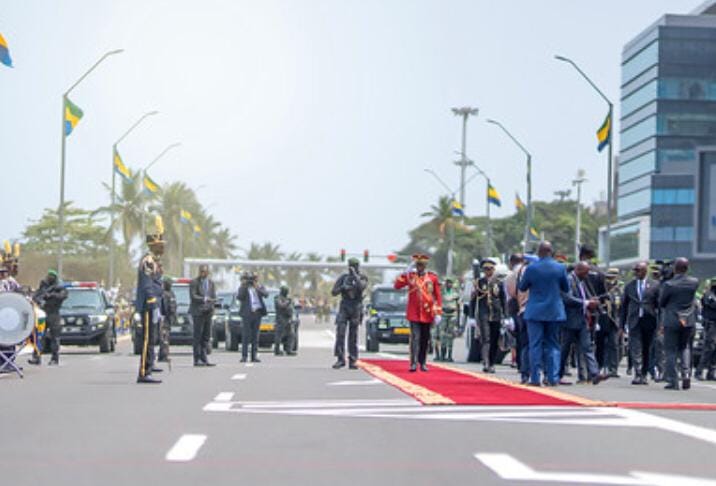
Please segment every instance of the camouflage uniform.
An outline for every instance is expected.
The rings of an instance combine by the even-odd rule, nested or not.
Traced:
[[[176,325],[177,319],[177,306],[176,297],[171,288],[171,281],[165,280],[162,301],[162,318],[159,333],[159,354],[158,361],[163,362],[169,362],[169,347],[170,335],[171,327]]]
[[[274,349],[274,353],[277,355],[285,354],[290,355],[294,355],[294,345],[295,339],[293,325],[293,301],[288,295],[288,288],[282,287],[280,294],[275,297],[276,321],[276,325]],[[283,345],[283,353],[281,350],[281,345]]]
[[[452,362],[453,341],[458,331],[459,323],[460,296],[459,291],[452,287],[445,285],[442,290],[443,308],[442,319],[437,327],[436,352],[436,360]]]

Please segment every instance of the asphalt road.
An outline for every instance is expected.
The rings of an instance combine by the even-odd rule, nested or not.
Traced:
[[[0,476],[2,485],[116,485],[139,484],[185,485],[263,484],[326,485],[355,484],[394,485],[477,484],[481,485],[576,484],[716,484],[716,412],[672,411],[648,412],[608,408],[426,407],[361,371],[333,370],[331,327],[303,318],[299,357],[275,357],[267,352],[261,355],[262,362],[253,366],[240,365],[238,353],[214,352],[215,368],[193,368],[190,347],[173,347],[173,371],[164,371],[162,386],[136,385],[137,360],[126,341],[111,355],[100,355],[93,349],[65,347],[60,368],[25,366],[26,378],[0,377]],[[564,391],[603,400],[715,402],[716,383],[696,387],[688,392],[667,392],[660,386],[632,387],[626,377],[597,386],[567,386]],[[405,356],[404,346],[383,346],[381,357]],[[507,365],[498,371],[506,378],[517,378]]]

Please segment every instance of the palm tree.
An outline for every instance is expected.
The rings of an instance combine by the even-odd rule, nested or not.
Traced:
[[[113,212],[115,216],[114,227],[108,228],[108,235],[119,229],[122,234],[122,239],[124,243],[124,250],[129,258],[132,241],[138,236],[142,239],[145,235],[141,235],[142,221],[142,215],[143,207],[146,197],[141,188],[141,173],[136,173],[131,179],[131,181],[122,183],[120,193],[116,196],[115,204],[98,208],[93,214],[111,215]],[[111,188],[108,184],[103,184],[106,189],[111,193]]]
[[[250,260],[280,260],[283,255],[280,249],[280,245],[275,245],[269,242],[259,244],[252,242],[246,254],[246,258]],[[278,273],[270,271],[266,269],[259,270],[259,274],[262,280],[267,283],[278,283],[280,277]]]

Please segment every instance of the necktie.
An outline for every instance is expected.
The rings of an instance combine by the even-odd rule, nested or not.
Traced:
[[[207,299],[208,289],[208,281],[209,280],[205,279],[203,281],[203,287],[204,301],[206,304]]]
[[[637,285],[638,289],[639,305],[639,314],[638,314],[640,318],[643,317],[644,310],[643,309],[643,300],[644,282],[643,280],[639,280]]]

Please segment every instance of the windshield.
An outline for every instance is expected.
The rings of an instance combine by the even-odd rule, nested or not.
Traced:
[[[172,289],[175,294],[178,306],[188,307],[190,304],[190,293],[188,285],[175,285]]]
[[[234,306],[235,293],[229,292],[222,292],[217,294],[217,298],[223,308],[229,308]]]
[[[279,294],[279,291],[275,290],[268,290],[268,295],[269,296],[264,299],[265,306],[266,304],[266,309],[268,313],[275,313],[275,300],[274,302],[275,297]]]
[[[372,298],[372,306],[377,309],[389,309],[400,310],[405,309],[407,301],[407,292],[394,290],[381,290],[383,289],[374,291]]]
[[[80,309],[99,309],[103,307],[101,297],[99,291],[96,289],[86,290],[88,289],[78,289],[68,288],[68,297],[62,304],[61,309],[66,311]]]

